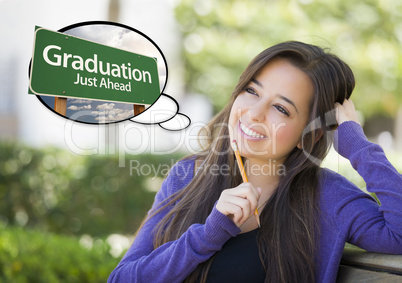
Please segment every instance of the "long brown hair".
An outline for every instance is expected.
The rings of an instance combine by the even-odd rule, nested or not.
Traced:
[[[280,177],[279,185],[261,213],[261,227],[258,234],[258,241],[261,260],[266,270],[266,282],[315,282],[315,262],[317,253],[316,240],[319,236],[318,219],[319,210],[317,203],[319,192],[320,163],[327,154],[332,142],[329,125],[335,120],[333,109],[335,102],[343,102],[345,98],[349,98],[355,85],[353,73],[349,67],[336,56],[319,47],[299,42],[292,41],[278,44],[263,51],[252,60],[240,77],[227,106],[209,122],[199,134],[208,137],[201,153],[185,158],[196,157],[203,160],[203,168],[208,168],[212,165],[226,165],[226,174],[209,174],[207,170],[200,170],[187,186],[172,196],[163,208],[174,203],[173,207],[158,224],[154,244],[155,249],[167,242],[178,239],[193,223],[204,223],[223,190],[237,186],[242,182],[230,144],[228,128],[229,115],[234,101],[247,85],[269,61],[279,57],[285,59],[308,75],[314,85],[314,94],[309,106],[310,110],[309,122],[302,136],[303,149],[294,148],[284,163],[286,174]],[[204,283],[213,257],[199,266],[185,281],[193,282],[199,279]]]

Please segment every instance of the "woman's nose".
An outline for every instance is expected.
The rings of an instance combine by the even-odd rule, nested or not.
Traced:
[[[265,104],[266,103],[259,102],[254,104],[249,108],[248,113],[249,116],[251,121],[258,122],[263,122],[265,119],[267,111]]]

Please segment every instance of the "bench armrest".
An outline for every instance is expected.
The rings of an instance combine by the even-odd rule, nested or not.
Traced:
[[[347,244],[344,250],[339,269],[338,274],[337,282],[344,282],[342,283],[351,282],[402,282],[402,255],[396,255],[375,253],[369,252]]]

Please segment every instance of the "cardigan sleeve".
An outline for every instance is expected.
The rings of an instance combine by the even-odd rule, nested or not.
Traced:
[[[205,261],[222,248],[223,244],[232,237],[238,234],[240,230],[229,218],[221,213],[214,207],[211,213],[206,220],[205,224],[193,224],[188,229],[180,238],[174,241],[166,243],[154,250],[153,243],[155,233],[154,228],[157,223],[167,214],[171,207],[168,207],[147,220],[139,231],[132,245],[116,268],[109,277],[108,282],[181,282],[201,263]],[[168,197],[186,185],[182,178],[185,172],[180,169],[182,164],[180,162],[173,166],[168,176],[164,181],[160,190],[156,195],[154,203],[148,215],[166,201]]]
[[[333,213],[334,213],[338,227],[342,230],[348,242],[369,251],[385,253],[402,254],[402,176],[388,161],[381,147],[368,141],[360,125],[351,121],[340,124],[335,137],[335,149],[344,157],[348,159],[353,167],[362,177],[366,184],[367,191],[375,193],[381,203],[379,204],[370,196],[345,179],[341,179],[332,187],[336,199]]]

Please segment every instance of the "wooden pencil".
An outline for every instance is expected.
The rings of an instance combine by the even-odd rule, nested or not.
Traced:
[[[248,182],[248,180],[243,163],[239,152],[236,140],[233,140],[232,143],[232,147],[234,151],[236,159],[236,160],[238,164],[243,181],[244,182]],[[260,224],[258,209],[256,208],[254,212],[258,226],[259,227],[261,227]]]

